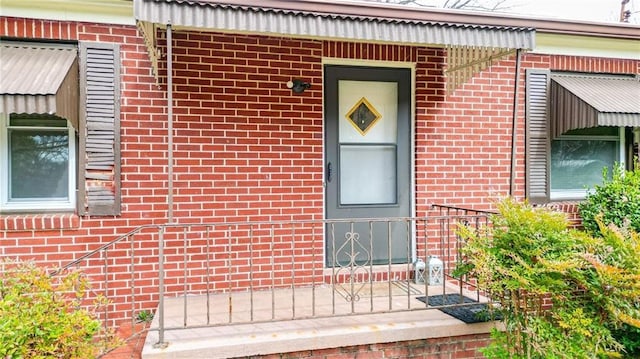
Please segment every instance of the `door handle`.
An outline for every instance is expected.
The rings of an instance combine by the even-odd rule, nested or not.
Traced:
[[[328,162],[327,165],[327,169],[326,176],[327,182],[331,182],[332,178],[332,166],[331,162]]]

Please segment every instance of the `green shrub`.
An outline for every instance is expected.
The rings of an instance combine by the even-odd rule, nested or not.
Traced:
[[[640,358],[640,328],[631,326],[627,324],[623,324],[623,325],[616,329],[615,327],[612,331],[612,334],[615,339],[622,344],[625,349],[625,352],[628,358]]]
[[[630,227],[636,232],[640,232],[640,163],[636,163],[634,171],[625,171],[620,167],[615,168],[611,179],[596,187],[579,206],[580,212],[585,229],[596,236],[603,236],[597,221],[601,220],[605,225],[614,224],[619,227]],[[625,348],[631,357],[640,357],[640,328],[625,324],[621,326],[612,328],[613,335]]]
[[[592,192],[588,194],[586,198],[579,206],[580,214],[582,218],[585,229],[594,235],[599,235],[599,227],[596,220],[601,215],[605,226],[612,223],[619,227],[625,226],[626,221],[636,232],[640,232],[640,164],[636,164],[634,171],[625,171],[622,167],[618,166],[613,169],[611,179],[607,180],[601,185],[596,185]],[[608,178],[605,170],[604,178]]]
[[[81,308],[81,303],[90,287],[87,280],[78,270],[59,276],[51,277],[41,268],[30,262],[16,262],[0,261],[0,358],[94,358],[108,349],[118,345],[119,341],[109,333],[104,332],[100,321],[96,319],[95,308],[89,309]]]
[[[147,323],[147,324],[152,322],[154,314],[151,311],[147,310],[143,310],[139,312],[138,312],[136,316],[136,321],[139,323]]]
[[[626,343],[616,340],[611,331],[640,327],[640,236],[631,229],[619,229],[614,226],[606,227],[600,222],[602,237],[593,237],[582,231],[569,229],[565,214],[516,202],[511,198],[498,203],[499,214],[492,218],[493,225],[480,231],[463,226],[458,233],[467,241],[462,249],[463,259],[457,270],[457,275],[471,275],[478,279],[479,286],[489,292],[492,298],[499,301],[506,328],[504,332],[494,331],[492,344],[482,352],[489,358],[586,358],[617,357],[631,353]],[[544,304],[550,303],[552,311]]]

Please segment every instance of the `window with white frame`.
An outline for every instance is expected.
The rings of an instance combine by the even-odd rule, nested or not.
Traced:
[[[587,189],[603,183],[603,169],[607,167],[609,175],[615,165],[624,165],[624,129],[615,127],[595,127],[585,129],[571,130],[551,141],[550,156],[550,177],[551,199],[576,199],[585,197]]]
[[[36,213],[54,211],[73,211],[79,215],[112,216],[121,213],[120,167],[120,45],[115,43],[81,42],[77,44],[4,41],[0,44],[0,183],[0,213]]]
[[[0,116],[0,210],[9,211],[73,210],[75,206],[76,178],[76,144],[75,131],[66,119],[48,115],[12,115],[10,116]]]

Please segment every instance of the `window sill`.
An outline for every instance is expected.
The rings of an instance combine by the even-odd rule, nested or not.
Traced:
[[[80,222],[80,218],[77,214],[71,213],[52,213],[48,214],[20,214],[0,215],[0,231],[14,232],[33,231],[41,231],[67,229],[75,229],[79,228]]]
[[[578,205],[584,200],[569,200],[553,199],[547,203],[536,205],[540,207],[544,207],[560,211],[565,212],[573,213],[578,211]]]
[[[583,201],[579,200],[552,200],[551,202],[544,204],[537,205],[541,207],[549,208],[553,210],[565,213],[570,223],[570,226],[574,228],[582,228],[582,219],[580,215],[579,204]]]

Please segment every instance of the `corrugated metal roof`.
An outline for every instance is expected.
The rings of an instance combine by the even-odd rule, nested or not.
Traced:
[[[24,113],[53,114],[70,120],[77,129],[78,117],[78,74],[77,51],[75,47],[29,43],[17,43],[3,42],[0,46],[0,113]]]
[[[601,126],[632,127],[640,127],[640,80],[635,77],[586,75],[552,74],[551,79],[550,99],[551,99],[550,113],[553,126],[552,128],[554,137],[573,129]]]
[[[526,27],[494,26],[460,23],[434,22],[417,18],[405,18],[378,16],[361,16],[352,14],[306,11],[284,8],[253,6],[198,0],[134,0],[134,15],[137,20],[161,24],[171,23],[173,26],[224,31],[237,31],[310,37],[331,38],[365,41],[391,42],[409,44],[456,46],[468,46],[513,49],[532,49],[534,45],[534,30]]]

